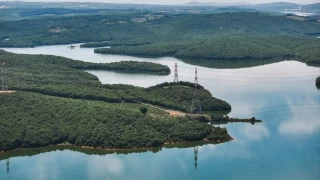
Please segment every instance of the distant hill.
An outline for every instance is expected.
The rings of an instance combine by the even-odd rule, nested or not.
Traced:
[[[315,4],[304,5],[301,7],[301,11],[303,11],[315,13],[320,14],[320,3],[317,3]]]
[[[259,4],[251,6],[251,8],[254,8],[258,10],[267,11],[281,12],[286,11],[290,11],[297,10],[299,9],[301,5],[300,4],[290,3],[280,2],[275,3]]]
[[[274,6],[279,7],[298,7],[301,5],[299,4],[294,3],[282,2],[276,2],[272,3],[259,4],[256,6],[265,7],[276,7]]]
[[[233,6],[253,5],[254,4],[243,2],[227,3],[225,3],[211,2],[205,3],[194,1],[184,4],[186,6],[220,6],[224,7]]]

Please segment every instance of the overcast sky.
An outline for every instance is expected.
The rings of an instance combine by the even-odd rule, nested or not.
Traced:
[[[240,2],[259,3],[279,2],[289,2],[301,4],[320,3],[320,0],[21,0],[24,1],[30,1],[35,2],[33,1],[48,2],[64,2],[62,1],[73,2],[77,1],[82,2],[97,2],[116,3],[129,3],[148,4],[181,4],[186,3],[191,1],[204,2],[209,2],[228,3]],[[0,0],[1,1],[6,1],[8,0]],[[9,1],[13,1],[11,0],[10,0]]]

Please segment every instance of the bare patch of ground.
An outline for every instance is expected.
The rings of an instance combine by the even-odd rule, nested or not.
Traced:
[[[48,30],[52,33],[58,33],[67,31],[67,29],[58,27],[54,29],[52,29]]]
[[[174,117],[179,116],[184,116],[187,114],[179,111],[173,110],[164,110],[164,111],[169,113],[171,117],[172,115]]]
[[[6,94],[15,93],[17,91],[1,91],[0,89],[0,94]]]
[[[140,103],[154,108],[155,108],[166,112],[170,114],[170,116],[174,116],[175,117],[180,116],[184,116],[187,114],[180,111],[173,110],[169,110],[159,107],[149,104],[145,103]]]

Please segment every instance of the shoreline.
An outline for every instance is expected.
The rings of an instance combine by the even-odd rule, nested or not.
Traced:
[[[62,143],[58,144],[54,144],[46,146],[30,148],[19,148],[13,149],[6,151],[0,151],[0,154],[4,154],[9,152],[23,150],[28,150],[44,148],[51,147],[72,147],[86,149],[98,150],[111,151],[133,151],[138,150],[136,151],[147,150],[153,150],[165,148],[169,146],[182,145],[186,145],[199,144],[203,145],[208,144],[217,144],[229,142],[234,140],[234,138],[230,136],[230,138],[229,140],[221,141],[220,140],[216,141],[211,141],[206,139],[198,141],[186,142],[165,142],[162,146],[154,147],[134,148],[107,148],[97,147],[83,146],[79,146],[71,144],[66,144]]]

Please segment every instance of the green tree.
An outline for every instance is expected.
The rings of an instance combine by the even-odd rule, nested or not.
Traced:
[[[141,107],[140,110],[141,113],[145,115],[148,111],[149,110],[145,107]]]

